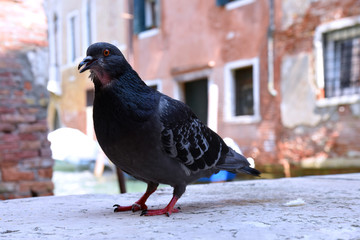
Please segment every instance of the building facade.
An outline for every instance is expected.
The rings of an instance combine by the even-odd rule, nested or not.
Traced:
[[[187,103],[204,123],[224,137],[230,137],[238,144],[245,155],[254,158],[258,168],[264,172],[275,172],[279,176],[318,173],[312,169],[341,168],[345,171],[359,170],[360,166],[360,123],[359,48],[360,2],[356,0],[304,0],[194,0],[190,1],[158,0],[101,1],[97,0],[61,1],[48,0],[49,41],[50,45],[50,76],[48,88],[51,93],[49,112],[49,122],[51,130],[63,126],[77,128],[86,133],[92,134],[91,107],[93,86],[85,74],[78,75],[77,65],[85,55],[86,47],[93,42],[106,41],[117,45],[146,83],[164,93]]]
[[[278,144],[281,159],[297,163],[306,168],[346,168],[359,170],[360,154],[359,136],[360,128],[360,89],[359,66],[360,16],[360,1],[347,0],[345,1],[305,1],[301,2],[293,1],[281,1],[277,10],[282,13],[277,19],[277,30],[275,34],[276,41],[275,46],[277,58],[277,69],[279,73],[281,100],[280,104],[281,124],[280,138]]]
[[[355,0],[336,1],[256,0],[196,0],[189,2],[185,1],[157,0],[134,0],[134,28],[133,45],[134,67],[147,83],[156,87],[161,91],[190,105],[199,117],[223,137],[229,137],[236,141],[246,155],[254,158],[260,169],[266,172],[278,170],[288,176],[296,174],[298,169],[324,167],[346,167],[359,170],[360,148],[359,142],[360,122],[359,37],[360,2]]]

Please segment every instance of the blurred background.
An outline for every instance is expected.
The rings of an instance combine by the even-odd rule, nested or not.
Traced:
[[[38,196],[95,193],[119,193],[119,181],[124,191],[130,192],[145,191],[145,185],[121,173],[110,163],[97,144],[92,122],[93,86],[86,73],[79,75],[77,65],[86,55],[86,48],[94,42],[105,41],[116,45],[147,84],[163,93],[187,103],[202,121],[250,159],[255,161],[256,168],[263,172],[262,178],[271,178],[354,172],[360,172],[360,0],[197,0],[187,1],[165,0],[2,0],[0,18],[0,199]],[[224,173],[199,182],[239,180],[246,176]]]

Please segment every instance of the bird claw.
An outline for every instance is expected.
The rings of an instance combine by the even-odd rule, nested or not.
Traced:
[[[114,211],[114,212],[118,212],[118,210],[120,207],[120,205],[116,204],[114,204],[113,207],[115,208]]]
[[[133,205],[129,206],[121,206],[117,204],[113,205],[114,208],[115,206],[114,212],[118,212],[129,211],[135,212],[141,210],[146,210],[147,208],[148,207],[144,204],[134,203]]]
[[[115,212],[130,211],[132,208],[132,206],[121,206],[117,204],[113,205],[114,208],[115,206],[114,212]]]

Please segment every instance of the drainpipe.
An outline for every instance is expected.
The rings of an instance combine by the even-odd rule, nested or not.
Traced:
[[[274,0],[270,0],[269,13],[269,17],[268,38],[268,43],[267,41],[268,47],[268,89],[269,93],[273,96],[277,96],[277,92],[274,86],[274,36],[274,32],[275,28],[274,19]]]

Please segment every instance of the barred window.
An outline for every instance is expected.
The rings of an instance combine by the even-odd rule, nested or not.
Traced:
[[[357,25],[325,33],[323,46],[324,62],[325,92],[325,97],[328,98],[335,97],[358,94],[360,93],[360,25]]]

